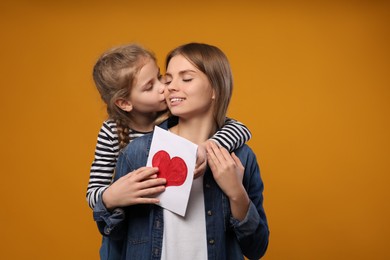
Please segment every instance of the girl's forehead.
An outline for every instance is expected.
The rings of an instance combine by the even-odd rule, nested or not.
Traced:
[[[149,64],[150,65],[156,65],[157,67],[157,64],[155,60],[149,57],[143,57],[139,59],[139,63],[141,67],[145,67],[144,66]]]

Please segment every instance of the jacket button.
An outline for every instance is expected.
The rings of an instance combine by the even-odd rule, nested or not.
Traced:
[[[104,233],[105,235],[109,235],[110,234],[112,229],[106,226],[104,229]]]
[[[212,216],[212,211],[210,210],[208,210],[207,213],[208,216]]]
[[[205,187],[208,188],[210,188],[210,184],[206,183]]]
[[[209,239],[209,244],[213,245],[214,243],[215,245],[215,240],[211,239],[210,241]]]

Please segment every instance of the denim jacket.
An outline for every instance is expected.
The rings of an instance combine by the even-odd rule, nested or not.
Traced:
[[[268,245],[269,231],[266,217],[263,207],[263,183],[260,176],[260,171],[255,155],[248,146],[245,145],[235,151],[245,168],[243,183],[251,201],[245,219],[241,221],[234,219],[231,214],[229,200],[216,183],[210,169],[206,170],[204,177],[204,193],[208,259],[244,259],[243,255],[250,259],[258,259],[264,255]],[[100,253],[102,259],[161,259],[164,220],[163,215],[163,209],[157,205],[134,205],[122,209],[118,208],[111,212],[106,209],[100,197],[94,208],[94,218],[97,223],[99,230],[104,237]],[[136,169],[146,165],[148,154],[152,139],[152,134],[148,134],[132,141],[119,155],[114,181]]]

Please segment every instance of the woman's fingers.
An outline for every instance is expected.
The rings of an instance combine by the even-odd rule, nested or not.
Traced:
[[[154,174],[156,174],[158,172],[158,168],[156,167],[142,167],[134,171],[129,174],[127,175],[129,175],[133,174],[135,179],[138,180],[142,180],[148,178]]]
[[[231,155],[236,165],[243,168],[245,167],[243,166],[241,160],[236,156],[234,152],[233,151]]]
[[[219,158],[218,157],[216,153],[218,148],[215,144],[211,143],[207,145],[207,153],[209,161],[209,163],[211,163],[216,166],[216,165],[220,164]]]
[[[215,143],[212,143],[208,145],[207,150],[209,156],[212,160],[217,166],[228,163],[229,162],[233,162],[233,160],[231,156],[227,150],[225,148],[217,146]]]
[[[141,190],[139,193],[139,197],[142,198],[151,198],[165,191],[165,186],[156,186],[154,187],[153,187]]]

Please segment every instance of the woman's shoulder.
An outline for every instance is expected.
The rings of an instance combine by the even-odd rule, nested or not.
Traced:
[[[153,135],[153,132],[149,133],[147,133],[143,135],[132,140],[126,147],[122,149],[122,153],[128,153],[126,154],[135,153],[139,152],[138,153],[143,150],[147,150],[150,146]]]
[[[256,155],[254,152],[251,147],[246,144],[244,144],[244,145],[235,150],[234,152],[239,159],[240,157],[241,162],[244,164],[248,161],[258,160],[256,159]]]

